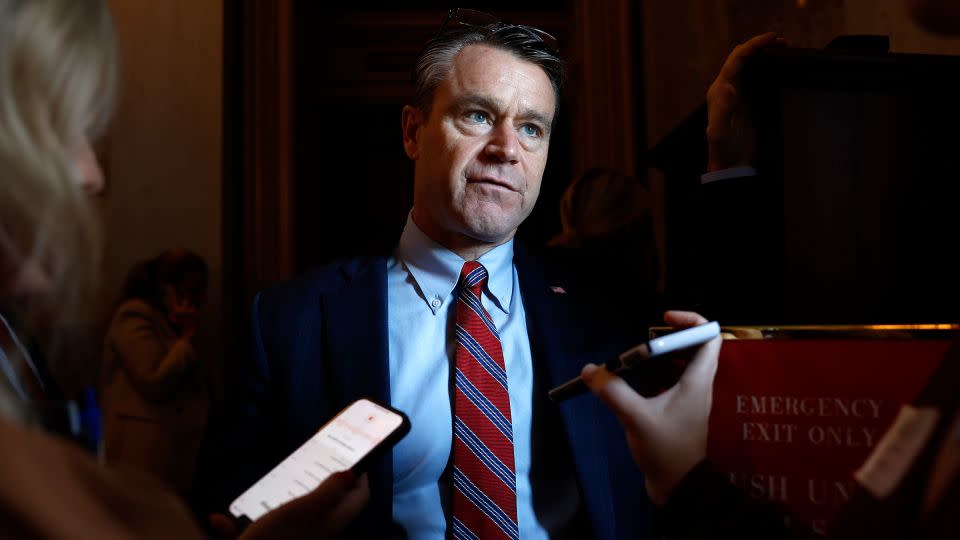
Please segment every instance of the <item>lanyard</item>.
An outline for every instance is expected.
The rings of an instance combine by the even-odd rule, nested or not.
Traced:
[[[68,437],[95,453],[99,450],[101,434],[101,419],[94,389],[86,389],[79,403],[73,400],[61,401],[49,401],[45,385],[27,350],[20,341],[6,320],[0,314],[0,371],[23,402],[31,404],[32,408],[40,414],[41,423],[50,431]]]
[[[27,350],[20,341],[10,325],[4,317],[0,314],[0,357],[0,369],[23,401],[35,401],[43,399],[45,394],[45,388],[42,380]],[[5,346],[13,348],[11,351],[5,350]]]

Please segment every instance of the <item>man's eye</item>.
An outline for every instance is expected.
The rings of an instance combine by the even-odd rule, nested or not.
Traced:
[[[487,114],[481,111],[475,111],[468,113],[467,118],[473,122],[478,123],[487,123],[489,119]]]
[[[527,136],[534,137],[540,137],[542,134],[542,130],[538,126],[531,124],[526,124],[521,127],[522,133]]]

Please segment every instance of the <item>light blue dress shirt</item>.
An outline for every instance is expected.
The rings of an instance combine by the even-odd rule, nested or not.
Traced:
[[[450,367],[454,361],[455,289],[464,260],[427,237],[409,216],[394,256],[389,260],[387,273],[389,356],[391,404],[409,415],[412,430],[393,449],[393,519],[404,527],[410,539],[444,540],[446,528],[444,508],[449,506],[450,486],[441,490],[440,479],[452,455],[452,409]],[[489,278],[481,303],[490,314],[500,334],[507,376],[513,426],[519,532],[522,539],[541,539],[549,536],[535,518],[530,480],[533,367],[524,309],[513,259],[513,245],[512,240],[491,250],[477,260],[488,270]]]

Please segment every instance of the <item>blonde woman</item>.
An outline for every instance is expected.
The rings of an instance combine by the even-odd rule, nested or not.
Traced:
[[[82,319],[87,302],[93,297],[99,268],[100,238],[87,196],[102,189],[102,177],[89,142],[106,123],[112,106],[116,74],[115,38],[110,16],[102,0],[0,0],[0,517],[0,538],[203,538],[182,502],[145,476],[103,468],[76,446],[45,433],[38,412],[44,408],[46,388],[23,343],[26,335],[41,340],[48,355],[59,355],[57,331]],[[247,530],[243,538],[289,538],[330,536],[358,512],[367,499],[366,485],[348,474],[334,476],[314,492],[268,514]]]
[[[116,74],[116,56],[111,23],[107,13],[90,2],[0,1],[0,197],[0,312],[19,322],[22,330],[44,339],[48,354],[58,355],[55,330],[76,322],[94,297],[101,252],[99,231],[87,198],[101,189],[103,181],[89,141],[105,126],[112,106]],[[20,421],[37,422],[36,413],[6,391],[0,401],[2,412]],[[30,381],[6,382],[21,399]],[[1,326],[7,336],[12,329],[7,318]]]

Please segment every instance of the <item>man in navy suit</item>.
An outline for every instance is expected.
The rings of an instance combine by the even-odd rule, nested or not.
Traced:
[[[415,102],[402,110],[404,150],[415,163],[414,204],[398,245],[390,256],[347,259],[257,295],[253,309],[254,353],[250,364],[241,369],[241,405],[229,415],[237,425],[228,436],[240,458],[218,482],[229,492],[240,493],[352,401],[364,397],[386,402],[410,415],[412,429],[408,436],[369,468],[370,504],[346,536],[444,539],[454,527],[453,406],[454,323],[461,270],[468,261],[480,262],[488,275],[480,299],[499,339],[508,386],[515,474],[516,536],[524,538],[640,538],[646,529],[647,507],[641,481],[614,417],[592,396],[556,406],[546,398],[546,390],[578,374],[585,362],[604,360],[623,345],[587,329],[598,314],[579,311],[573,303],[574,291],[556,276],[557,270],[513,241],[517,228],[531,212],[539,194],[562,82],[562,69],[553,37],[535,28],[501,23],[488,14],[454,9],[439,35],[429,42],[415,65]]]

